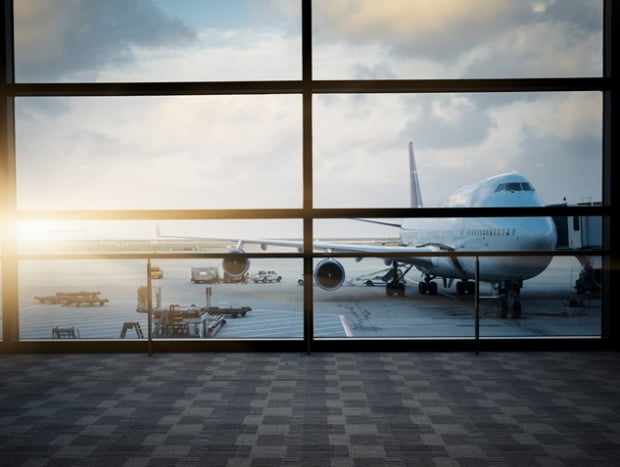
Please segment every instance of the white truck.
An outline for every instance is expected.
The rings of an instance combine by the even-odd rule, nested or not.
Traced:
[[[272,270],[259,270],[256,274],[251,274],[250,279],[255,283],[281,282],[282,276],[276,272]]]

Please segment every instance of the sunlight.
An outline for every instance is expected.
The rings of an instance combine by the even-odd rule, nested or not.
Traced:
[[[76,235],[81,238],[83,235],[84,230],[83,226],[74,223],[48,220],[22,220],[18,222],[18,237],[20,241],[47,242],[58,240],[76,239]]]

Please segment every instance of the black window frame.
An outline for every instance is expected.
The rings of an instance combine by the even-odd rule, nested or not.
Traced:
[[[304,253],[281,257],[303,257],[305,277],[312,277],[313,260],[324,255],[312,251],[313,223],[314,219],[378,217],[506,217],[506,209],[483,208],[329,209],[318,209],[313,206],[313,155],[312,136],[313,96],[317,94],[364,93],[465,93],[597,91],[603,93],[603,199],[600,205],[510,209],[509,216],[598,216],[603,218],[603,247],[595,252],[604,258],[604,282],[614,285],[618,274],[618,252],[613,240],[619,236],[618,217],[611,211],[618,198],[619,185],[613,183],[618,150],[617,137],[613,130],[617,125],[618,104],[617,77],[619,51],[617,27],[620,7],[611,0],[603,0],[603,73],[602,77],[570,78],[344,80],[314,80],[312,72],[312,0],[302,0],[302,76],[300,80],[280,81],[104,83],[16,83],[14,79],[13,20],[13,0],[2,0],[2,34],[5,40],[1,58],[2,74],[0,184],[1,217],[3,338],[0,347],[1,352],[70,352],[103,351],[107,352],[146,351],[144,342],[120,341],[29,342],[19,341],[18,264],[21,259],[33,257],[21,255],[17,250],[16,223],[21,218],[108,220],[225,219],[302,219]],[[303,206],[298,209],[177,210],[61,211],[48,212],[22,211],[17,210],[16,180],[14,99],[20,97],[219,95],[225,94],[296,94],[302,97],[303,127]],[[304,281],[304,339],[209,342],[180,341],[170,342],[153,342],[149,350],[166,351],[204,350],[227,351],[247,350],[310,351],[344,350],[348,351],[480,349],[478,342],[449,339],[418,340],[414,339],[385,339],[361,340],[315,339],[313,335],[313,304],[312,281]],[[521,339],[484,339],[482,346],[487,350],[547,348],[555,349],[616,348],[620,341],[620,321],[613,312],[620,304],[609,286],[603,292],[602,337],[590,339],[561,338]]]

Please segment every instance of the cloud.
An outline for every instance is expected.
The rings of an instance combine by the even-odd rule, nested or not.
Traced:
[[[54,125],[50,124],[50,113],[33,112],[32,103],[44,108],[47,98],[19,99],[16,104],[17,123],[18,195],[20,209],[153,209],[295,207],[301,206],[301,100],[295,95],[259,96],[179,96],[120,98],[67,98],[62,100],[70,111],[54,116]]]
[[[517,26],[508,29],[500,36],[479,48],[477,53],[473,54],[469,64],[463,74],[464,78],[487,77],[535,77],[558,76],[598,76],[602,75],[601,31],[586,31],[577,27],[574,23],[547,22]]]
[[[383,68],[401,78],[551,76],[601,75],[601,3],[594,0],[539,1],[483,0],[456,1],[450,0],[391,0],[379,3],[372,0],[316,0],[313,4],[315,35],[315,48],[319,73],[326,78],[360,78],[359,71],[372,70],[386,62],[399,64]],[[336,43],[346,43],[349,51],[357,48],[362,52],[372,44],[381,48],[383,54],[380,59],[361,53],[342,55],[338,73],[328,66],[335,61],[325,57],[334,51]]]
[[[15,3],[15,18],[16,80],[24,82],[92,80],[99,69],[132,61],[134,57],[132,48],[137,46],[146,47],[178,47],[191,44],[196,34],[178,19],[168,17],[150,0],[113,0],[99,1],[77,0],[21,0]]]
[[[471,95],[444,94],[435,96],[418,96],[412,100],[419,108],[416,112],[418,117],[407,122],[405,133],[411,135],[416,135],[416,146],[421,149],[430,148],[437,149],[455,147],[473,147],[484,142],[495,125],[494,121],[487,110],[479,106],[476,101],[476,97]]]
[[[390,43],[402,54],[434,57],[439,59],[454,58],[473,46],[485,42],[505,29],[507,24],[513,25],[522,21],[524,17],[532,15],[528,2],[516,2],[508,0],[475,0],[455,2],[451,0],[389,0],[380,4],[372,0],[321,0],[313,2],[314,22],[319,38],[329,41],[345,40],[356,43],[370,41],[384,41]]]

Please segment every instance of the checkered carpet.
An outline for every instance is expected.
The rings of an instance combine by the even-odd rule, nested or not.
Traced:
[[[439,353],[339,353],[295,354],[247,353],[116,354],[0,355],[0,465],[5,466],[474,466],[620,466],[620,354],[603,352]]]

